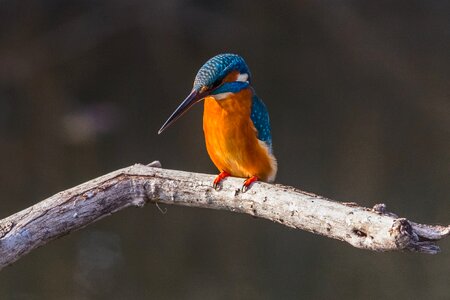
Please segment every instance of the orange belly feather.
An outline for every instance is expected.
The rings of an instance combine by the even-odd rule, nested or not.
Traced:
[[[257,132],[250,117],[252,101],[252,93],[250,89],[246,89],[221,100],[217,100],[210,96],[205,98],[204,108],[203,125],[207,150],[209,155],[213,162],[220,171],[224,171],[233,176],[242,177],[247,177],[256,176],[261,180],[270,182],[274,180],[277,169],[276,160],[269,150],[265,143],[257,139]]]

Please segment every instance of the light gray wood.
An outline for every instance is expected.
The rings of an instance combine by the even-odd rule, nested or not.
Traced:
[[[147,166],[139,164],[118,170],[59,193],[28,208],[0,221],[0,269],[12,263],[32,250],[45,244],[52,240],[84,227],[98,220],[130,206],[142,207],[148,202],[224,210],[242,213],[269,220],[290,227],[304,230],[346,242],[357,248],[378,251],[405,250],[431,254],[439,253],[439,248],[435,242],[449,235],[450,226],[426,225],[417,224],[387,212],[384,204],[378,204],[372,209],[361,207],[353,203],[342,203],[286,186],[257,182],[245,193],[240,192],[243,178],[228,178],[223,181],[222,190],[216,191],[211,187],[214,176],[173,170],[161,169],[158,161]]]

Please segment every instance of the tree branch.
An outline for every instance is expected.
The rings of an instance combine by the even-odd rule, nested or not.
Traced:
[[[259,182],[255,184],[245,194],[239,191],[243,180],[236,178],[228,178],[224,181],[222,190],[217,191],[212,188],[211,183],[214,178],[210,175],[162,169],[158,161],[147,166],[136,165],[113,172],[57,194],[22,211],[8,217],[0,221],[0,269],[12,263],[36,248],[109,215],[130,206],[140,207],[149,202],[225,210],[248,214],[255,217],[264,218],[290,227],[304,230],[347,242],[355,247],[377,251],[406,250],[431,254],[435,254],[440,251],[435,242],[449,235],[450,226],[421,225],[387,212],[384,204],[378,204],[372,209],[357,206],[355,203],[340,203],[290,187]]]

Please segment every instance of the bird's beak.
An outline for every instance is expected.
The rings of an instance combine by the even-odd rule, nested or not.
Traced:
[[[201,100],[208,95],[206,94],[208,93],[204,92],[202,93],[195,89],[192,90],[192,91],[186,98],[178,107],[167,120],[160,129],[159,128],[158,134],[160,134],[168,127],[173,123],[192,107],[193,105]]]

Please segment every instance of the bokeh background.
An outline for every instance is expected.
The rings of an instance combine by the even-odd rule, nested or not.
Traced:
[[[252,70],[254,87],[269,108],[273,130],[274,150],[279,162],[278,182],[343,201],[352,201],[368,206],[384,201],[390,210],[419,222],[448,224],[450,220],[450,167],[450,1],[226,1],[222,2],[177,0],[157,1],[33,1],[1,0],[0,8],[0,219],[21,210],[57,192],[121,167],[158,160],[167,168],[209,173],[217,173],[206,153],[201,123],[202,105],[198,105],[161,136],[155,134],[167,117],[188,93],[197,70],[209,58],[221,52],[240,53]],[[444,252],[435,256],[406,253],[374,253],[353,248],[346,244],[243,215],[207,210],[172,207],[164,215],[153,205],[140,209],[128,209],[36,250],[0,273],[0,299],[7,299],[440,299],[450,299],[450,240],[440,242]]]

